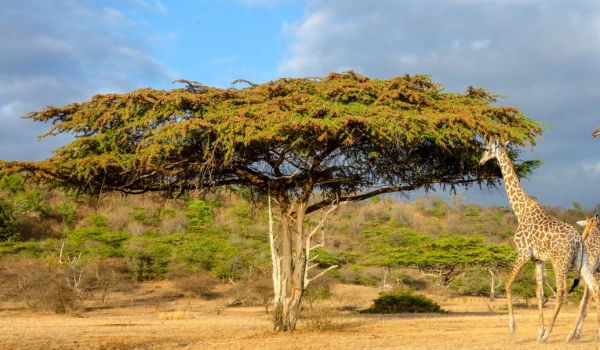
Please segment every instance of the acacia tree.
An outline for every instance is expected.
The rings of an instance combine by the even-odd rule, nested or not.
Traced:
[[[275,326],[276,330],[293,330],[296,326],[305,278],[307,233],[303,223],[307,214],[340,202],[361,200],[385,193],[432,189],[436,186],[477,185],[495,187],[502,175],[494,163],[478,166],[482,143],[480,136],[495,135],[512,143],[511,158],[518,157],[514,147],[533,145],[545,126],[528,118],[516,108],[493,105],[497,97],[483,89],[469,87],[465,93],[445,93],[441,85],[422,75],[396,77],[388,80],[373,79],[350,72],[333,73],[323,78],[285,78],[258,85],[243,81],[248,87],[221,89],[181,80],[185,87],[166,91],[147,88],[128,93],[97,95],[87,102],[48,108],[28,114],[27,119],[54,124],[49,132],[40,137],[68,133],[75,136],[75,141],[56,150],[51,158],[38,162],[11,162],[0,165],[9,171],[27,171],[39,182],[47,185],[72,188],[95,195],[110,191],[132,194],[159,192],[174,197],[190,190],[208,190],[227,186],[248,187],[256,194],[273,197],[280,220],[280,232],[271,246],[281,254],[281,260],[273,266],[280,273]],[[526,175],[539,164],[534,161],[516,163],[518,175]]]

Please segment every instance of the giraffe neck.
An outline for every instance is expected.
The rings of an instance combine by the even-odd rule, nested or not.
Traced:
[[[509,201],[518,220],[520,223],[524,218],[524,213],[527,209],[531,209],[535,210],[540,209],[536,202],[531,199],[524,191],[521,185],[518,177],[513,167],[513,165],[505,149],[502,148],[497,157],[502,173],[506,191]]]

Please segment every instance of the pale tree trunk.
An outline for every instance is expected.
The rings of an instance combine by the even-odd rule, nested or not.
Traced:
[[[293,224],[292,211],[285,204],[280,202],[282,240],[281,245],[282,263],[280,267],[280,274],[281,278],[280,283],[280,298],[276,306],[275,313],[274,329],[277,331],[283,331],[294,330],[299,317],[300,308],[300,304],[303,294],[305,260],[303,241],[303,222],[304,218],[303,205],[298,206],[295,230]]]
[[[274,294],[273,301],[276,307],[279,303],[281,298],[281,268],[282,258],[279,249],[277,248],[279,236],[276,236],[274,232],[274,221],[270,194],[268,199],[269,219],[269,233],[270,249],[272,261],[272,275],[274,290]]]
[[[387,278],[391,269],[392,268],[388,266],[384,266],[386,267],[383,267],[384,271],[384,275],[382,289],[389,289],[392,287],[387,284]]]
[[[488,271],[491,277],[490,290],[489,301],[491,301],[491,302],[495,301],[495,274],[493,270],[493,269],[489,268]]]
[[[274,329],[278,331],[290,331],[295,329],[300,315],[300,306],[303,295],[304,289],[309,282],[325,273],[308,280],[307,269],[313,267],[307,257],[307,253],[318,245],[310,247],[310,240],[316,231],[316,229],[305,235],[304,228],[305,211],[307,206],[306,202],[296,203],[292,206],[287,205],[284,198],[279,198],[279,211],[281,215],[281,235],[275,235],[273,211],[271,204],[271,199],[269,195],[269,231],[273,269],[274,297],[273,301],[275,306]],[[296,218],[292,218],[292,213],[296,213]],[[330,209],[327,215],[334,210]],[[324,222],[326,217],[321,220]]]

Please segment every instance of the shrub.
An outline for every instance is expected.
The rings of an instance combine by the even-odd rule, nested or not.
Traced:
[[[15,298],[22,300],[29,308],[41,310],[51,310],[57,313],[62,314],[78,309],[80,300],[80,295],[76,289],[69,283],[68,276],[68,269],[61,265],[54,265],[45,263],[37,259],[16,260],[11,260],[3,261],[3,268],[0,272],[0,277],[3,287],[3,294]]]
[[[63,219],[64,224],[70,227],[72,226],[76,218],[76,213],[77,209],[75,205],[74,204],[62,202],[58,205],[57,209],[57,213],[61,215]]]
[[[305,297],[312,300],[321,299],[328,299],[331,297],[331,293],[330,289],[331,285],[335,282],[334,278],[326,274],[310,282],[306,290]]]
[[[11,203],[1,198],[0,199],[0,241],[6,241],[11,239],[16,236],[16,226],[17,224],[14,207]]]
[[[256,280],[255,279],[251,285],[251,292],[254,298],[258,300],[265,308],[265,313],[268,314],[269,305],[271,304],[274,297],[274,293],[273,284],[272,278],[268,276],[262,276]]]
[[[201,200],[195,200],[188,205],[185,215],[190,219],[189,224],[189,230],[197,230],[206,226],[212,224],[214,217],[212,210],[209,205],[205,202]]]
[[[92,216],[88,216],[85,220],[88,225],[95,227],[107,227],[108,225],[108,218],[102,215],[90,215]]]
[[[190,293],[193,297],[198,298],[207,299],[215,295],[214,291],[213,291],[218,282],[216,278],[206,271],[190,272],[186,272],[182,267],[176,267],[167,274],[167,278],[174,281],[174,284],[177,289],[184,293]]]
[[[382,292],[378,298],[374,300],[374,304],[368,309],[360,311],[363,313],[429,313],[431,312],[440,313],[444,312],[439,305],[432,300],[423,295],[413,294],[412,289],[407,291],[400,291]]]
[[[138,207],[134,207],[132,215],[134,219],[144,225],[153,225],[157,222],[157,218],[155,216],[151,215],[147,212],[145,208]]]
[[[130,292],[135,286],[129,274],[127,267],[127,261],[122,258],[107,258],[105,259],[94,259],[89,261],[81,284],[82,289],[89,293],[96,292],[100,292],[100,301],[104,304],[112,292]]]
[[[331,306],[323,302],[311,302],[307,310],[303,311],[302,315],[306,322],[307,328],[312,331],[330,331],[339,328],[339,324],[336,321],[341,313],[338,309]]]

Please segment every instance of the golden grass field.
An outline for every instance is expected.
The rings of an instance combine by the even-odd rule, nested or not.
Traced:
[[[137,293],[134,300],[112,300],[112,305],[91,307],[87,311],[65,316],[44,312],[31,312],[14,304],[0,303],[0,349],[286,349],[521,349],[599,349],[600,345],[596,340],[597,329],[595,311],[589,311],[583,339],[570,343],[564,341],[576,317],[577,309],[576,305],[567,305],[563,308],[548,342],[542,345],[535,341],[538,327],[537,310],[516,308],[517,334],[509,335],[507,324],[506,299],[499,299],[492,303],[483,298],[449,298],[430,296],[451,313],[444,314],[366,315],[345,311],[326,311],[338,310],[340,306],[367,307],[378,294],[378,290],[366,287],[342,285],[334,285],[332,298],[316,307],[332,318],[333,328],[324,331],[312,330],[309,318],[301,320],[297,331],[288,333],[276,333],[272,331],[272,318],[260,307],[225,308],[227,301],[222,299],[208,301],[193,299],[178,299],[174,301],[164,301],[169,292],[167,284],[145,284],[142,291]],[[546,318],[550,317],[553,305],[549,302],[545,308]]]

